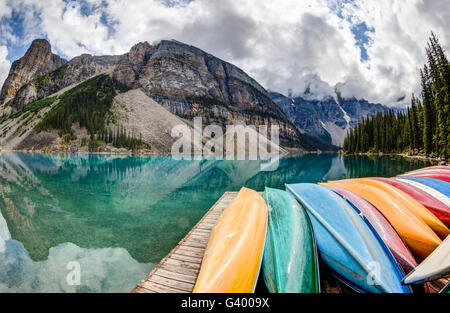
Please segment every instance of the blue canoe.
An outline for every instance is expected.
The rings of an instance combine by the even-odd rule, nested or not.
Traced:
[[[266,285],[270,293],[320,293],[318,263],[318,258],[312,226],[307,213],[303,207],[299,204],[293,196],[285,191],[281,190],[266,188],[263,197],[269,209],[268,226],[263,259],[263,276]]]
[[[435,179],[430,178],[414,177],[403,176],[398,178],[417,182],[432,188],[440,192],[448,197],[450,197],[450,183],[443,181]]]
[[[296,185],[287,185],[286,189],[306,208],[312,222],[320,257],[333,270],[335,275],[357,291],[375,293],[410,293],[411,289],[401,284],[404,274],[387,247],[368,222],[358,215],[358,209],[329,189],[318,185],[310,184],[298,184]]]

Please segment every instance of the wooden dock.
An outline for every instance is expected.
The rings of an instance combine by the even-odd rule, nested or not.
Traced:
[[[238,194],[237,192],[226,192],[212,207],[196,225],[158,265],[151,271],[149,275],[136,286],[131,292],[134,293],[192,293],[199,273],[205,250],[209,240],[210,234],[218,219],[226,208]],[[321,293],[352,293],[355,292],[330,275],[324,265],[320,263],[321,283]],[[429,284],[430,292],[435,293],[442,289],[449,280],[448,278]]]
[[[190,293],[192,292],[197,279],[205,250],[212,230],[217,220],[225,209],[237,195],[237,192],[226,192],[212,207],[197,224],[159,264],[152,270],[148,276],[137,285],[132,291],[134,293]]]

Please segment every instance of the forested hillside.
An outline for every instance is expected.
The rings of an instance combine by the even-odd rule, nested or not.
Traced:
[[[411,106],[406,113],[390,111],[386,113],[379,113],[373,117],[367,118],[358,124],[355,128],[350,130],[345,140],[343,148],[345,153],[408,153],[416,155],[425,155],[431,157],[439,157],[448,161],[450,154],[450,122],[449,118],[450,94],[450,65],[446,53],[433,33],[427,45],[426,50],[428,61],[421,71],[422,92],[418,98],[413,93]]]

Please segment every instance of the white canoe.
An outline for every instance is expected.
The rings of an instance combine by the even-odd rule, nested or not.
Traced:
[[[417,284],[435,280],[441,278],[450,273],[450,236],[448,236],[438,248],[434,251],[420,264],[403,279],[403,284]]]
[[[440,201],[449,207],[450,207],[450,198],[445,195],[442,193],[430,187],[420,183],[406,179],[396,178],[398,180],[411,185],[424,191]]]

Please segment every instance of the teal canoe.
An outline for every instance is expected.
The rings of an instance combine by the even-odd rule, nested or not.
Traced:
[[[318,256],[312,226],[308,216],[304,208],[297,202],[295,198],[286,192],[281,190],[266,188],[265,192],[263,196],[267,204],[269,210],[268,227],[263,259],[263,278],[270,293],[316,293],[320,292],[318,262]]]

